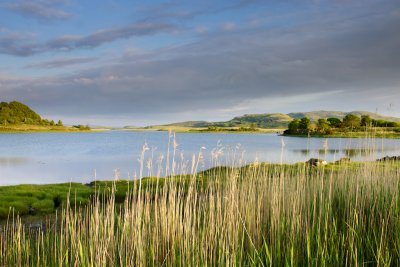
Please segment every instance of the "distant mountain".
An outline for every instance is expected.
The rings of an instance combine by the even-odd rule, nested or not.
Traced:
[[[285,114],[277,113],[273,113],[269,114],[246,114],[242,116],[235,117],[231,120],[226,122],[220,122],[214,123],[211,125],[222,127],[239,127],[244,126],[244,127],[253,125],[259,128],[277,128],[286,127],[287,125],[292,119],[291,117]]]
[[[321,118],[330,118],[332,117],[341,119],[350,113],[358,116],[367,115],[376,120],[382,120],[400,122],[400,118],[385,116],[374,113],[363,111],[342,112],[338,111],[313,111],[311,112],[302,112],[285,114],[279,113],[255,114],[246,114],[242,116],[235,117],[229,121],[219,122],[193,121],[181,122],[163,125],[164,126],[193,127],[191,128],[205,128],[210,126],[221,127],[245,127],[254,126],[260,128],[286,128],[289,122],[295,119],[306,117],[310,118],[312,121],[316,121]]]
[[[184,121],[186,122],[181,122],[169,124],[164,125],[167,126],[171,126],[188,127],[199,128],[208,127],[210,124],[210,122],[204,121]]]

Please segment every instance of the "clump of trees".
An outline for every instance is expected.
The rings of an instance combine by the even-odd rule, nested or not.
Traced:
[[[309,118],[305,117],[301,119],[295,119],[290,122],[286,131],[284,131],[284,134],[304,135],[305,134],[317,134],[326,135],[333,134],[336,130],[355,131],[365,130],[371,127],[400,127],[400,123],[394,122],[393,121],[379,120],[372,119],[370,116],[366,115],[359,117],[353,114],[347,114],[342,120],[338,118],[324,118],[320,119],[316,122],[312,122]]]
[[[11,103],[3,102],[0,103],[0,125],[9,125],[24,124],[31,125],[54,126],[64,126],[60,119],[57,124],[52,120],[50,121],[46,119],[42,119],[40,115],[39,115],[29,107],[22,103],[15,101],[9,102]]]
[[[218,127],[218,126],[213,125],[209,125],[206,130],[202,130],[205,131],[219,132],[226,131],[230,131],[235,132],[233,131],[244,132],[251,132],[258,131],[257,126],[255,123],[252,123],[247,126],[241,126],[237,128]]]
[[[90,130],[91,129],[89,125],[74,125],[73,127],[78,129],[81,130]]]

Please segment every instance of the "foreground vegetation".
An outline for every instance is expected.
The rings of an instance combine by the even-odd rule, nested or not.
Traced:
[[[33,229],[26,227],[16,213],[10,212],[0,231],[0,265],[9,266],[195,266],[203,265],[218,266],[345,266],[370,265],[391,266],[400,265],[400,165],[395,162],[353,163],[334,164],[316,168],[304,164],[286,165],[255,164],[240,168],[230,167],[218,167],[199,173],[195,171],[203,155],[199,154],[192,162],[190,175],[175,175],[168,178],[153,177],[136,181],[100,182],[87,185],[54,185],[40,193],[39,187],[14,187],[16,197],[32,190],[32,197],[54,200],[55,195],[47,196],[45,191],[57,192],[62,200],[53,219],[47,220],[45,228]],[[168,170],[173,174],[177,166]],[[179,168],[189,168],[184,163]]]

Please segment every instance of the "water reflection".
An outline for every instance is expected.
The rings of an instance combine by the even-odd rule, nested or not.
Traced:
[[[322,156],[325,155],[344,155],[351,158],[356,157],[364,157],[373,155],[376,151],[375,149],[369,148],[350,148],[348,149],[295,149],[291,150],[292,152],[300,154],[304,156],[308,156],[312,154],[317,154]]]
[[[29,158],[21,157],[0,157],[0,166],[4,167],[13,166],[18,166],[26,164],[30,162],[31,161]]]

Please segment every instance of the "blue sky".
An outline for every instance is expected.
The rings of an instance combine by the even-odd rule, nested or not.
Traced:
[[[321,110],[365,110],[400,117],[400,52],[400,2],[393,0],[309,0],[164,1],[68,0],[1,0],[0,5],[0,91],[1,101],[19,100],[31,106],[45,117],[71,123],[114,125],[146,125],[187,120],[224,120],[247,113],[261,113]]]

